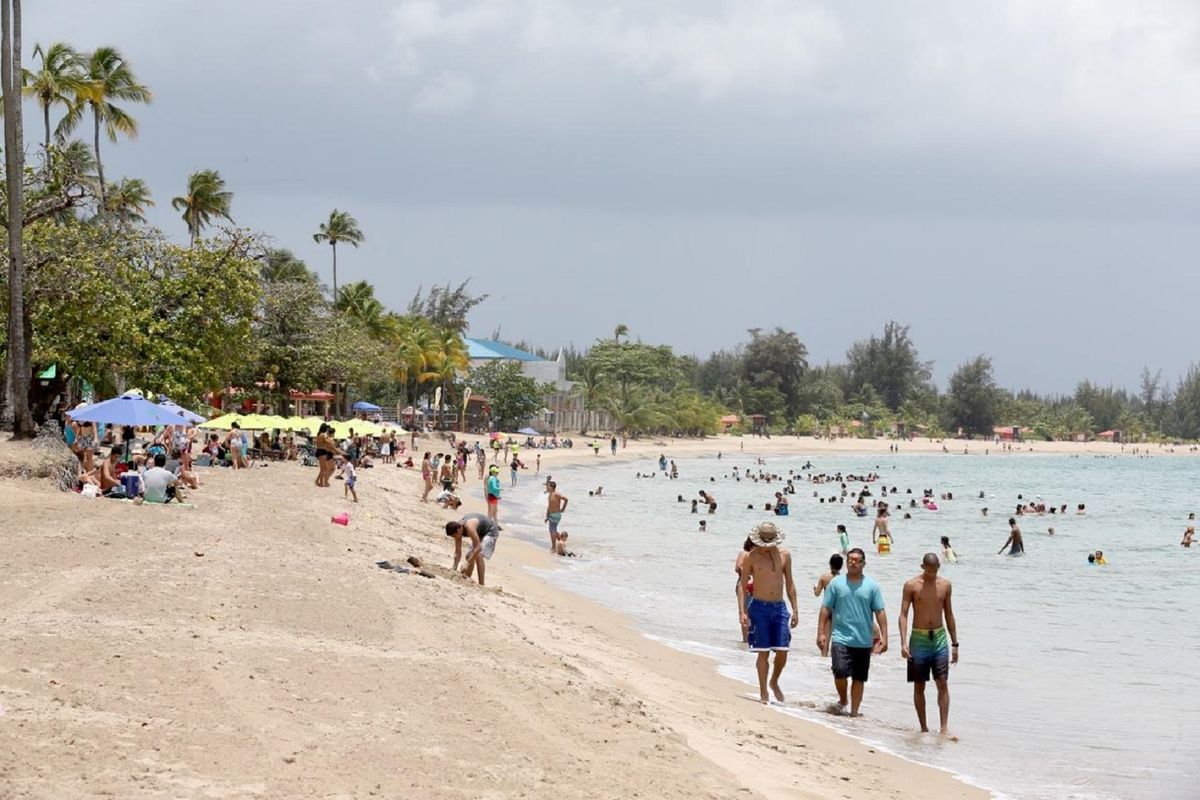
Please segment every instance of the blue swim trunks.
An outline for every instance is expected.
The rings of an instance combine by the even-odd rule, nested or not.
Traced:
[[[786,601],[766,601],[755,598],[748,603],[747,612],[750,622],[748,633],[748,643],[750,652],[787,651],[790,646],[791,635],[790,626],[790,614]]]

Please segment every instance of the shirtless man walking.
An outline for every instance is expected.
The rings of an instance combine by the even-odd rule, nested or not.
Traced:
[[[754,547],[747,555],[740,571],[738,586],[738,604],[741,611],[741,625],[748,628],[749,651],[757,654],[757,669],[761,703],[769,704],[768,685],[779,703],[785,700],[778,682],[787,661],[792,629],[798,623],[798,603],[793,577],[790,551],[780,547],[785,535],[771,522],[764,522],[752,529],[748,537]],[[768,682],[769,657],[772,650],[775,654],[773,668]],[[786,590],[787,602],[782,598]],[[747,603],[747,591],[751,597]],[[792,608],[789,615],[788,602]]]
[[[913,684],[913,699],[922,732],[928,732],[926,713],[925,686],[931,674],[937,688],[940,719],[940,735],[949,738],[948,721],[950,701],[948,682],[950,665],[957,663],[959,654],[955,619],[951,601],[952,586],[948,579],[938,577],[940,562],[936,554],[927,552],[922,561],[922,573],[906,582],[904,586],[899,621],[902,655],[907,661],[907,681]],[[910,638],[907,634],[910,607],[913,613],[913,625]]]
[[[548,495],[548,502],[545,520],[548,525],[550,540],[550,548],[552,552],[556,551],[558,539],[558,528],[568,503],[568,498],[557,492],[557,485],[555,481],[549,479],[546,484]]]

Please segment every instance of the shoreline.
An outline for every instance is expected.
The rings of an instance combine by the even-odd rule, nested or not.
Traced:
[[[0,502],[12,524],[1,563],[0,744],[12,754],[0,773],[13,798],[160,797],[422,796],[438,800],[492,797],[586,798],[604,796],[819,798],[983,798],[990,795],[944,771],[891,755],[822,725],[746,701],[744,683],[719,674],[713,661],[646,638],[628,617],[557,586],[532,571],[558,566],[547,550],[506,535],[499,543],[484,590],[449,573],[451,546],[438,528],[455,515],[419,502],[419,472],[386,466],[360,471],[359,505],[343,501],[339,488],[316,490],[312,470],[285,462],[247,471],[205,470],[189,507],[149,506],[61,493],[40,481],[0,480]],[[420,556],[434,580],[382,570],[374,562],[411,555]],[[543,452],[542,471],[601,458],[578,448]],[[628,459],[657,456],[659,445],[645,441],[620,453]],[[471,470],[463,492],[470,509],[482,505]],[[350,526],[331,525],[330,516],[349,510]],[[423,440],[419,450],[444,448],[439,440]]]

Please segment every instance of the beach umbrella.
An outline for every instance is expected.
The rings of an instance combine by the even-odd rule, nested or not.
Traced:
[[[240,420],[237,420],[241,429],[256,430],[268,430],[281,426],[278,424],[284,421],[281,417],[257,414],[244,415]]]
[[[232,422],[240,422],[244,415],[236,413],[228,413],[199,424],[196,426],[203,429],[224,430],[228,430],[232,428]]]
[[[529,427],[518,429],[517,433],[528,436],[537,436],[541,435],[539,432]]]
[[[178,424],[180,420],[178,416],[156,404],[141,397],[129,395],[115,398],[91,405],[81,410],[72,411],[71,416],[75,421],[101,423],[115,425],[127,425],[136,427]]]
[[[181,417],[189,424],[193,425],[205,421],[206,418],[180,406],[164,396],[160,395],[159,401],[159,405],[177,416]]]
[[[360,401],[355,402],[352,406],[352,410],[359,411],[380,411],[381,407],[366,401]]]
[[[305,418],[305,417],[294,416],[286,419],[284,427],[296,431],[303,431],[314,436],[323,422],[320,418],[312,417]]]

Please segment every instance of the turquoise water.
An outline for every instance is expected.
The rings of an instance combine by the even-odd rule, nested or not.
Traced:
[[[901,491],[888,502],[906,504],[926,488],[955,495],[936,511],[892,511],[893,553],[876,556],[870,544],[871,519],[857,518],[846,503],[822,504],[812,494],[840,495],[838,484],[813,485],[798,479],[789,518],[774,518],[761,510],[782,484],[735,482],[730,470],[799,471],[807,458],[768,458],[761,468],[750,457],[678,460],[679,480],[634,478],[655,468],[653,461],[563,469],[554,475],[572,503],[561,528],[571,533],[571,547],[585,556],[548,575],[552,581],[632,616],[646,635],[715,659],[721,673],[753,683],[752,660],[740,644],[732,565],[750,526],[769,517],[782,526],[793,556],[802,616],[782,684],[790,702],[781,711],[814,719],[906,757],[944,768],[1005,796],[1017,798],[1196,798],[1195,745],[1200,729],[1200,626],[1193,617],[1200,592],[1200,547],[1179,547],[1188,512],[1200,509],[1194,493],[1200,462],[1188,457],[1145,459],[1015,455],[821,455],[810,458],[819,473],[881,473],[880,483]],[[836,524],[847,524],[853,544],[869,551],[866,571],[881,583],[888,603],[891,651],[874,659],[861,719],[836,718],[821,711],[834,696],[828,665],[814,645],[818,601],[810,589],[837,548]],[[940,573],[952,580],[962,659],[952,670],[951,728],[961,739],[955,744],[918,734],[896,628],[902,583],[918,573],[922,554],[939,549],[941,535],[949,535],[961,561]],[[1020,517],[1027,553],[1021,559],[998,555],[1018,493],[1068,507],[1069,514]],[[508,510],[538,525],[507,524],[505,529],[543,543],[541,490],[531,480],[515,490]],[[690,500],[699,489],[712,490],[720,503],[717,515],[690,514]],[[1085,555],[1102,548],[1110,565],[1090,567]],[[927,690],[931,722],[938,718],[933,686]],[[1087,516],[1074,515],[1077,503],[1087,504]],[[699,518],[709,521],[707,533],[697,532]],[[599,484],[603,497],[587,496]]]

